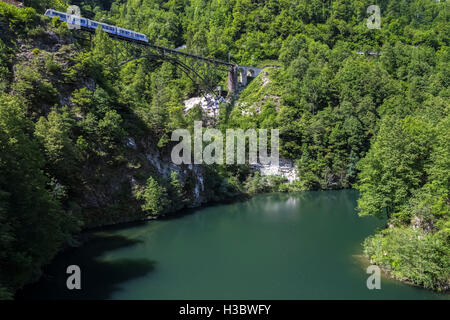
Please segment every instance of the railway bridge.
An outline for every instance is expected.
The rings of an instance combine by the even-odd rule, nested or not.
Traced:
[[[263,69],[251,66],[243,66],[219,60],[196,55],[179,50],[155,45],[155,44],[121,36],[116,34],[106,33],[112,38],[124,44],[122,52],[124,55],[124,59],[120,64],[122,65],[135,60],[143,58],[150,58],[168,61],[180,68],[186,74],[196,83],[202,86],[210,92],[214,91],[213,87],[217,86],[217,73],[221,71],[228,71],[228,78],[227,85],[228,93],[236,93],[239,89],[247,85],[249,77],[255,78]],[[95,34],[95,30],[81,26],[81,30]]]

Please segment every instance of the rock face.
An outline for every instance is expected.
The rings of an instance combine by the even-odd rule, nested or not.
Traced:
[[[433,220],[428,220],[423,217],[420,217],[416,215],[411,220],[411,227],[414,229],[419,229],[423,230],[427,233],[431,233],[436,230],[436,228],[432,221]]]
[[[146,215],[140,211],[140,202],[135,199],[135,188],[144,186],[149,176],[158,177],[169,182],[172,172],[177,172],[180,184],[186,187],[184,198],[186,207],[197,207],[211,201],[211,192],[208,182],[206,170],[202,165],[176,165],[171,160],[170,155],[161,151],[150,137],[143,137],[136,136],[124,138],[123,144],[127,149],[125,162],[110,167],[105,163],[96,163],[86,162],[82,169],[80,178],[84,183],[77,201],[81,208],[86,210],[86,227],[92,227],[148,219]],[[112,209],[122,207],[122,211],[116,212]],[[90,218],[92,212],[96,213]]]
[[[291,160],[281,159],[280,158],[278,166],[274,164],[261,165],[263,164],[251,165],[252,169],[260,172],[262,177],[263,176],[276,175],[284,177],[291,183],[298,179],[297,173],[297,169]]]
[[[184,111],[186,112],[195,107],[195,106],[199,106],[207,115],[214,118],[218,116],[219,112],[219,104],[227,101],[222,97],[218,99],[209,94],[208,94],[203,97],[194,97],[184,101],[185,106]]]
[[[189,207],[196,207],[208,201],[207,197],[204,194],[205,189],[204,182],[204,175],[205,173],[201,165],[177,165],[172,162],[170,158],[160,154],[160,152],[153,148],[149,148],[146,154],[146,158],[151,166],[156,169],[159,174],[165,179],[169,179],[172,172],[177,172],[183,185],[191,177],[194,181],[194,187],[191,195],[192,201],[189,205]]]
[[[262,86],[264,86],[271,82],[271,80],[268,76],[268,72],[264,72],[261,74]]]

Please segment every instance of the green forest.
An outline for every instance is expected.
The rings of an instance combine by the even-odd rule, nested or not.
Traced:
[[[150,43],[171,48],[186,45],[190,53],[243,65],[264,67],[265,82],[259,75],[231,102],[221,104],[216,128],[259,128],[280,130],[280,156],[293,161],[297,167],[298,180],[289,184],[279,177],[263,177],[251,171],[248,165],[204,165],[201,169],[207,188],[206,203],[262,192],[284,192],[354,188],[360,191],[357,210],[360,216],[370,215],[388,218],[386,228],[365,239],[364,254],[393,277],[433,290],[447,291],[450,287],[450,4],[446,1],[418,0],[105,0],[74,0],[69,3],[79,6],[83,16],[147,34]],[[145,59],[119,66],[120,59],[113,40],[99,28],[90,42],[76,37],[63,21],[43,16],[47,7],[65,11],[69,4],[63,0],[29,0],[23,8],[0,2],[0,299],[12,299],[16,291],[41,276],[42,270],[63,248],[78,245],[77,233],[85,228],[158,216],[191,206],[195,201],[195,171],[181,177],[175,170],[165,175],[146,160],[147,153],[171,154],[170,133],[177,128],[193,128],[193,121],[207,119],[200,107],[183,112],[185,99],[200,95],[200,88],[170,62]],[[381,29],[369,29],[366,24],[368,6],[373,4],[381,7]],[[148,149],[126,147],[128,137],[147,142]],[[87,199],[87,193],[97,194],[95,199]],[[219,83],[226,87],[225,73]]]

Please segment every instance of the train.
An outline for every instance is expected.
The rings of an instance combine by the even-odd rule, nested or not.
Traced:
[[[89,29],[96,30],[100,26],[102,27],[103,31],[112,34],[122,37],[148,43],[148,39],[146,35],[141,33],[126,29],[95,21],[86,18],[73,15],[57,11],[53,9],[47,9],[44,16],[53,17],[57,17],[61,20],[69,23],[74,25],[78,25]]]

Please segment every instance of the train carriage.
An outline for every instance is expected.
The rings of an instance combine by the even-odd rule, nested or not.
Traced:
[[[148,39],[144,34],[140,33],[135,33],[135,39],[146,42],[148,42]]]
[[[86,27],[88,26],[88,19],[74,15],[69,14],[57,11],[52,9],[48,9],[45,13],[45,16],[52,17],[57,17],[62,21],[64,21],[74,25],[78,25]]]
[[[88,19],[73,15],[66,15],[67,17],[67,22],[68,22],[74,25],[78,25],[80,26],[87,27],[88,23]]]
[[[133,31],[125,29],[118,27],[117,28],[117,35],[119,35],[123,37],[130,38],[134,38],[133,35]]]
[[[52,9],[48,9],[47,11],[46,9],[45,15],[49,17],[58,17],[63,21],[67,21],[67,14],[65,13],[60,12]]]
[[[145,34],[140,33],[130,30],[91,20],[86,18],[81,17],[57,11],[52,9],[48,9],[45,13],[46,16],[51,17],[57,17],[61,20],[75,25],[79,25],[90,29],[95,30],[100,26],[102,27],[103,31],[108,33],[117,35],[122,37],[140,41],[148,43],[148,39]]]
[[[113,26],[103,23],[99,23],[100,27],[101,26],[103,30],[104,31],[108,33],[115,34],[117,33],[117,27]]]
[[[99,24],[100,23],[92,20],[88,20],[88,25],[87,27],[91,29],[97,29],[97,28]]]

